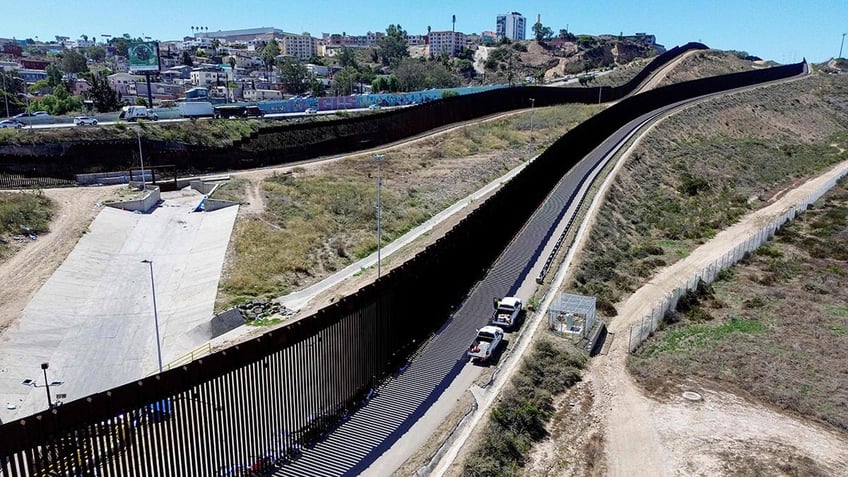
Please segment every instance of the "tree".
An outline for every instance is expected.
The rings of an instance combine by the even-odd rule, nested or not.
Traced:
[[[553,30],[549,27],[543,26],[541,22],[537,22],[533,27],[533,30],[536,41],[540,43],[551,39],[553,35]]]
[[[337,56],[339,61],[339,63],[342,68],[351,67],[358,70],[358,65],[356,59],[353,49],[345,46],[341,48]]]
[[[278,44],[273,37],[266,45],[262,50],[261,57],[267,69],[269,72],[276,61],[276,57],[280,54],[280,49]]]
[[[472,61],[467,59],[461,59],[456,62],[456,68],[459,73],[465,78],[470,79],[474,77],[476,73]]]
[[[89,70],[84,56],[75,50],[71,49],[65,51],[61,62],[62,68],[65,72],[74,74]]]
[[[406,43],[407,32],[399,25],[390,24],[386,30],[386,35],[380,38],[378,42],[379,55],[384,66],[396,67],[402,59],[409,57],[409,53]]]
[[[117,55],[126,57],[128,54],[128,47],[129,43],[136,43],[144,41],[142,38],[138,38],[132,39],[129,34],[125,33],[123,36],[110,38],[107,43],[115,48]]]
[[[309,73],[306,67],[298,62],[289,59],[285,59],[277,63],[280,81],[284,86],[288,93],[296,95],[302,94],[310,89],[309,78]]]
[[[425,86],[431,88],[445,88],[456,87],[460,85],[460,80],[448,67],[441,63],[432,64],[427,66],[427,74],[425,80]]]
[[[110,112],[119,109],[120,103],[117,92],[111,88],[104,73],[101,73],[92,75],[90,83],[89,96],[93,101],[96,109],[100,112]]]
[[[426,88],[427,81],[428,67],[426,63],[416,59],[406,58],[401,61],[395,69],[395,74],[399,83],[399,91],[414,91]]]
[[[4,105],[8,101],[10,114],[16,114],[23,111],[25,107],[25,101],[21,98],[24,93],[24,82],[18,77],[11,73],[0,70],[0,74],[3,78],[0,84],[0,89],[5,85],[5,89],[0,96],[0,105]],[[2,111],[5,113],[5,109]]]
[[[334,95],[347,95],[352,94],[354,87],[359,81],[359,73],[354,69],[350,67],[347,67],[335,73],[332,84],[331,90]]]
[[[234,56],[230,56],[228,59],[228,62],[232,70],[235,70],[237,62],[235,57]]]
[[[183,51],[181,61],[182,64],[188,66],[193,66],[193,61],[191,55],[188,51]]]
[[[51,114],[60,115],[70,112],[84,110],[84,105],[81,99],[76,96],[72,96],[64,86],[60,84],[54,88],[54,93],[46,95],[40,98],[33,100],[30,104],[32,110],[44,110]]]
[[[106,57],[106,50],[99,46],[90,46],[85,49],[87,57],[97,62],[102,62]]]
[[[558,37],[563,40],[566,41],[573,41],[577,39],[577,38],[574,34],[570,33],[565,29],[561,29],[560,28]]]
[[[393,75],[388,76],[381,76],[374,79],[372,83],[372,91],[376,92],[380,92],[387,91],[392,93],[399,92],[400,84],[397,77]]]
[[[47,75],[47,82],[50,87],[54,87],[62,83],[63,74],[61,70],[54,65],[51,64],[46,67],[45,71]]]

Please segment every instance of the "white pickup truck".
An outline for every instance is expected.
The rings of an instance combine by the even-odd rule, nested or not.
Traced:
[[[476,359],[480,362],[484,362],[488,361],[503,339],[504,335],[504,331],[500,328],[496,326],[485,326],[479,330],[476,337],[467,352],[470,359],[472,360]]]
[[[520,299],[516,297],[505,297],[500,300],[496,300],[494,304],[495,308],[490,324],[504,328],[512,328],[518,319],[522,309],[522,303]]]

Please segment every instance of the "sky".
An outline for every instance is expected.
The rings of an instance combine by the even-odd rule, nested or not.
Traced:
[[[577,1],[555,0],[506,1],[498,0],[393,0],[206,0],[202,1],[186,0],[0,0],[0,38],[51,40],[57,35],[70,37],[130,34],[134,37],[149,36],[156,41],[177,40],[192,34],[192,26],[208,27],[209,31],[272,27],[295,33],[309,32],[317,38],[323,33],[363,34],[369,31],[384,31],[388,24],[399,24],[410,34],[425,34],[429,25],[434,31],[451,30],[451,16],[456,14],[456,30],[468,33],[495,30],[496,14],[517,11],[527,18],[529,36],[538,14],[543,25],[551,27],[555,33],[564,28],[575,34],[632,34],[638,32],[654,34],[658,42],[668,48],[697,40],[712,48],[746,51],[753,55],[783,63],[797,62],[804,58],[815,64],[838,56],[848,25],[848,0],[643,0],[589,0]],[[842,56],[848,56],[847,44]]]

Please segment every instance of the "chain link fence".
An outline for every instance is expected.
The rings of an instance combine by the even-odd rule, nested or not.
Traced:
[[[755,233],[749,236],[745,240],[713,262],[687,279],[665,295],[663,299],[652,307],[651,312],[640,319],[638,323],[632,324],[629,331],[629,353],[635,352],[644,341],[653,334],[659,326],[667,312],[676,308],[679,299],[690,291],[695,291],[701,281],[707,284],[712,283],[721,271],[729,268],[734,265],[774,236],[777,230],[793,219],[821,197],[848,173],[848,168],[824,184],[817,190],[778,217],[766,224]]]

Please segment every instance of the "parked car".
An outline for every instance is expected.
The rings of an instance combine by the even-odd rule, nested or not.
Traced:
[[[99,123],[95,118],[88,116],[79,116],[74,118],[74,124],[78,126],[94,125],[95,126]]]
[[[21,122],[11,119],[6,119],[8,120],[4,120],[0,121],[0,128],[8,128],[19,129],[23,127],[23,125]]]
[[[317,109],[313,108],[309,108],[305,110],[305,113],[308,115],[314,115],[318,113]]]
[[[380,110],[381,108],[382,107],[378,104],[371,104],[368,109],[371,110]]]

